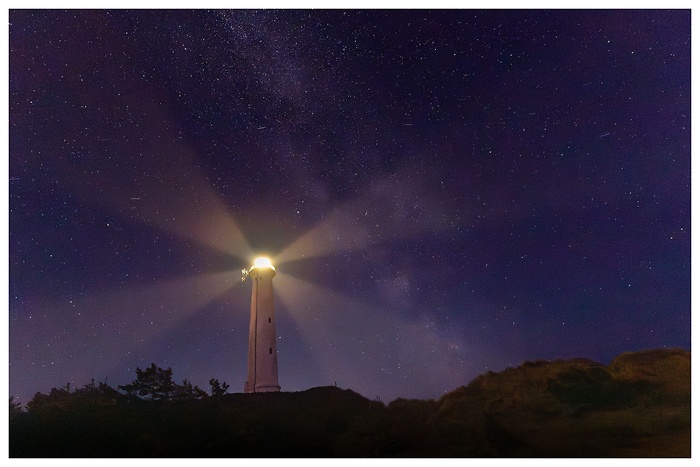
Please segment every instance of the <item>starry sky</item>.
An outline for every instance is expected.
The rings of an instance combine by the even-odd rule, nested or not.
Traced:
[[[690,347],[690,10],[9,10],[9,390],[25,404],[35,392],[105,380],[112,387],[135,379],[135,370],[154,363],[208,390],[210,377],[228,382],[239,393],[245,381],[251,281],[241,281],[241,272],[261,253],[274,262],[280,386],[284,392],[336,384],[371,398],[437,398],[487,371],[499,371],[527,360],[584,357],[605,363],[621,352],[661,347]]]

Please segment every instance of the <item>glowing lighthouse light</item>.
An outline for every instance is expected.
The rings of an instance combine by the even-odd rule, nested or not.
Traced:
[[[256,268],[269,268],[274,270],[274,268],[271,263],[271,259],[264,257],[259,257],[254,260],[254,264],[253,267]]]
[[[269,258],[260,257],[256,259],[247,274],[253,281],[251,303],[248,356],[248,378],[243,389],[246,393],[259,392],[276,392],[281,390],[278,382],[278,367],[277,362],[275,313],[272,280],[276,273]]]

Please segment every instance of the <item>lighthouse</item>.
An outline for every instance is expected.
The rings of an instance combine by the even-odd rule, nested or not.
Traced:
[[[249,334],[248,357],[248,378],[244,387],[245,393],[262,392],[277,392],[281,390],[278,382],[278,368],[277,361],[275,311],[273,293],[272,280],[276,273],[275,269],[268,258],[257,258],[247,274],[253,281],[252,290]]]

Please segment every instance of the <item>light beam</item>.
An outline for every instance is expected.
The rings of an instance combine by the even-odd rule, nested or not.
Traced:
[[[13,349],[10,368],[11,379],[22,383],[17,386],[38,388],[53,378],[52,387],[63,387],[67,381],[87,382],[90,378],[110,372],[116,363],[125,357],[125,350],[134,356],[154,341],[179,326],[197,310],[203,307],[240,282],[235,272],[223,272],[181,278],[151,285],[126,286],[121,289],[106,292],[98,291],[63,301],[31,300],[13,321],[10,342]],[[31,372],[18,370],[32,368]]]
[[[377,244],[399,240],[420,238],[427,233],[437,233],[454,227],[454,223],[448,222],[446,210],[435,198],[430,188],[419,184],[411,174],[415,168],[407,168],[390,178],[383,176],[375,178],[356,198],[335,209],[320,222],[282,250],[275,259],[278,264],[332,254],[341,251],[360,251]]]
[[[131,142],[120,142],[120,148],[125,154],[119,156],[126,161],[114,168],[104,163],[102,168],[87,176],[80,172],[70,171],[65,175],[67,186],[71,186],[89,203],[108,207],[114,212],[143,224],[154,227],[246,261],[253,253],[249,244],[236,222],[199,167],[193,151],[171,130],[172,126],[157,104],[146,99],[137,101],[136,106],[143,108],[142,117],[128,122],[131,127],[124,129],[125,133],[153,135],[137,143]],[[103,152],[112,149],[95,149],[94,157],[101,157]]]

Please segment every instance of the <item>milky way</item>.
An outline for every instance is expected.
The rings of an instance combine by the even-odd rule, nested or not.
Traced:
[[[9,17],[9,270],[10,392],[25,404],[35,392],[99,381],[124,385],[152,361],[207,390],[210,377],[228,382],[236,393],[244,388],[251,285],[239,278],[258,252],[274,260],[280,384],[285,392],[336,384],[372,398],[436,398],[489,370],[498,371],[526,360],[584,357],[603,362],[622,352],[659,347],[690,347],[690,11],[517,11],[499,10],[401,11],[11,10]]]

